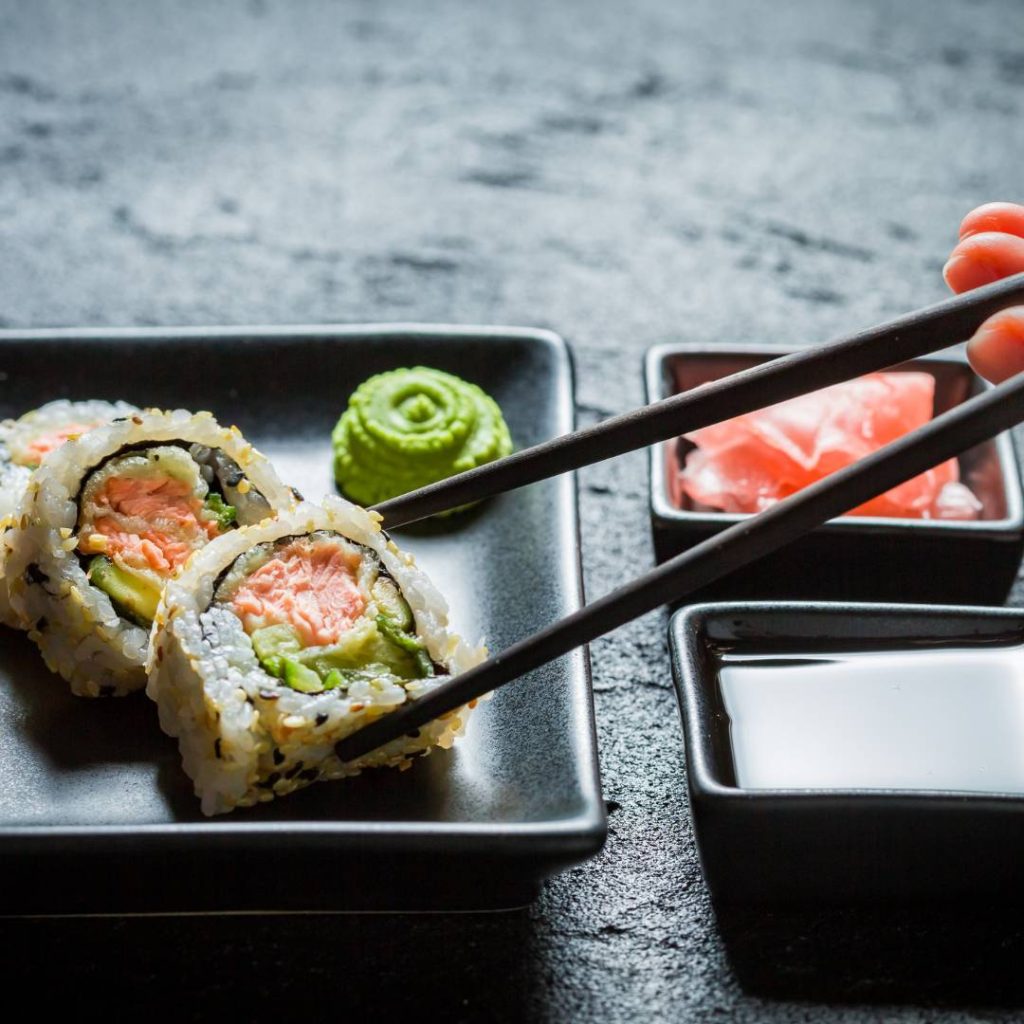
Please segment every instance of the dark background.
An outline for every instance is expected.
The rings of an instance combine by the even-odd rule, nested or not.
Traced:
[[[581,424],[639,404],[644,348],[665,341],[810,343],[942,297],[941,268],[962,214],[981,201],[1024,197],[1024,6],[1012,0],[919,2],[479,3],[8,3],[0,5],[0,326],[416,321],[547,325],[567,335],[576,353]],[[529,913],[486,917],[284,917],[0,922],[8,984],[44,1002],[59,995],[152,1003],[155,1015],[202,1019],[221,1007],[273,1019],[303,1005],[333,1016],[446,1014],[450,1019],[838,1021],[1020,1020],[1023,937],[1015,915],[980,906],[964,913],[751,915],[716,922],[700,873],[688,821],[681,744],[661,613],[594,644],[595,698],[611,835],[601,857],[551,882]],[[596,596],[650,564],[645,461],[639,453],[580,474],[587,591]]]

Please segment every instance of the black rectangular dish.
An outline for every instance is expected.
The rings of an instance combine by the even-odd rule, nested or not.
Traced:
[[[692,600],[777,598],[908,601],[979,604],[1003,602],[1013,582],[1024,550],[1024,492],[1010,434],[1004,433],[960,456],[960,477],[979,497],[984,508],[976,521],[953,521],[854,516],[835,519],[792,544],[691,595]],[[650,501],[654,547],[662,562],[748,516],[694,507],[687,496],[671,485],[691,443],[680,439],[650,447]],[[649,402],[658,400],[793,351],[789,349],[755,345],[712,347],[691,344],[657,346],[646,353],[646,386]],[[935,413],[940,413],[970,398],[987,386],[959,355],[943,355],[920,359],[892,369],[923,370],[935,376]]]
[[[342,783],[316,785],[273,803],[206,820],[179,763],[176,743],[159,732],[155,706],[143,695],[93,702],[72,697],[62,680],[49,674],[26,637],[4,629],[0,647],[0,913],[44,913],[257,910],[341,910],[499,909],[528,903],[543,878],[598,851],[606,828],[598,775],[587,656],[580,651],[539,671],[481,705],[455,749],[418,760],[408,772],[372,771]],[[501,404],[517,446],[528,446],[573,428],[572,360],[564,341],[549,332],[518,329],[399,325],[0,332],[1,416],[12,416],[58,397],[124,399],[139,405],[212,411],[225,424],[234,423],[273,460],[281,476],[313,500],[332,490],[330,431],[353,389],[371,374],[402,366],[429,365],[480,383]],[[498,498],[467,514],[395,532],[447,597],[456,629],[496,650],[579,607],[582,600],[575,481],[567,475]]]
[[[673,668],[684,728],[690,801],[703,872],[717,903],[786,905],[998,902],[999,906],[1024,901],[1024,771],[1017,728],[1024,725],[1024,614],[1014,610],[872,605],[723,603],[696,606],[674,615],[669,629]],[[880,657],[888,667],[858,674],[844,704],[834,701],[836,674],[824,675],[839,653],[851,658]],[[747,675],[745,707],[722,670],[731,661],[763,669],[770,658],[772,676],[758,675],[753,685],[776,687],[780,679],[788,689],[752,690]],[[793,686],[801,671],[818,689],[805,703],[795,703]],[[906,714],[907,702],[916,692],[935,720]],[[951,685],[963,713],[946,714]],[[775,757],[756,763],[766,745]],[[870,721],[883,726],[873,733],[864,727]]]

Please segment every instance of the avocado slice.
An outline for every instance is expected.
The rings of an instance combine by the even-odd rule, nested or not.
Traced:
[[[421,641],[399,628],[389,616],[380,613],[375,620],[363,620],[346,633],[336,645],[305,648],[296,630],[286,623],[255,629],[250,637],[257,659],[268,673],[283,680],[291,688],[307,693],[316,693],[350,685],[360,679],[370,680],[385,677],[401,680],[433,676],[434,667]],[[392,589],[408,612],[408,608],[392,582]]]
[[[119,614],[147,629],[152,623],[161,594],[161,588],[149,580],[124,569],[105,556],[97,555],[89,561],[87,574],[92,584],[107,593]]]
[[[254,651],[262,667],[270,674],[279,678],[283,676],[285,658],[298,654],[302,649],[302,644],[296,631],[286,623],[255,629],[250,637]]]
[[[374,621],[363,619],[346,632],[335,645],[308,648],[293,656],[296,660],[313,669],[324,679],[332,669],[338,669],[351,681],[355,678],[372,678],[385,674],[401,679],[419,678],[420,670],[413,654],[392,643],[382,634]]]

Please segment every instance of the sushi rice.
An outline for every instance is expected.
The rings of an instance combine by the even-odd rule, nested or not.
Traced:
[[[89,577],[97,571],[83,563],[83,555],[107,544],[139,544],[139,531],[150,524],[136,516],[126,531],[105,536],[108,523],[126,519],[102,492],[96,504],[108,519],[84,522],[84,497],[99,479],[105,486],[118,483],[119,466],[136,475],[128,483],[153,482],[152,464],[164,453],[165,462],[184,467],[195,480],[196,492],[213,496],[219,486],[240,526],[255,523],[295,504],[292,492],[279,480],[269,461],[252,447],[235,428],[222,428],[209,412],[145,410],[90,431],[52,451],[25,484],[25,492],[3,538],[10,603],[51,670],[66,678],[75,694],[92,697],[122,695],[144,687],[149,632],[148,623],[127,612]],[[142,545],[160,559],[156,544],[143,540]],[[172,575],[179,565],[163,562],[165,574]],[[206,534],[198,533],[195,545],[207,542]],[[197,526],[211,526],[206,517]],[[190,551],[176,552],[182,560]],[[157,593],[165,580],[158,578]]]
[[[468,708],[453,712],[355,762],[343,763],[334,752],[337,742],[380,716],[433,690],[449,675],[464,671],[486,658],[485,647],[472,647],[448,629],[446,602],[409,555],[402,553],[380,528],[380,517],[339,498],[327,497],[321,506],[304,503],[265,522],[222,535],[194,555],[180,575],[168,583],[157,610],[150,652],[148,694],[157,702],[162,729],[178,739],[184,765],[207,816],[271,800],[317,781],[344,778],[371,766],[408,766],[411,756],[449,747],[464,728]],[[402,644],[427,659],[427,669],[416,679],[376,671],[349,671],[345,682],[325,682],[315,672],[284,659],[306,682],[297,690],[289,681],[288,668],[271,671],[259,647],[259,634],[279,630],[283,607],[313,644],[325,642],[326,617],[337,614],[339,586],[352,596],[351,618],[343,627],[343,637],[374,630],[381,621],[378,585],[395,586],[406,615]],[[309,572],[277,592],[263,588],[264,603],[245,603],[267,579],[301,563]],[[321,606],[319,619],[315,604],[316,586],[335,588]],[[330,648],[312,646],[296,655],[315,655]]]
[[[33,472],[47,455],[65,441],[98,426],[139,411],[135,406],[120,401],[112,403],[98,400],[74,401],[62,399],[50,402],[19,417],[0,421],[0,535],[9,527]],[[11,608],[4,573],[5,546],[0,543],[0,622],[16,628],[21,628],[21,621]]]

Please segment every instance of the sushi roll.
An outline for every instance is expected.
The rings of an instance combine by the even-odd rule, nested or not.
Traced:
[[[4,536],[10,603],[39,647],[49,668],[66,678],[75,694],[86,696],[122,695],[144,687],[148,634],[164,584],[179,572],[190,556],[214,538],[265,519],[294,505],[293,493],[281,483],[269,462],[234,429],[220,427],[211,414],[147,410],[95,429],[53,451],[30,478],[11,527]]]
[[[0,420],[0,535],[8,528],[33,472],[50,452],[62,446],[66,441],[119,417],[129,416],[139,410],[125,402],[87,401],[71,401],[63,399],[48,403],[15,419]],[[22,625],[11,608],[3,573],[4,546],[0,543],[0,622],[15,627]]]
[[[448,747],[463,729],[467,708],[433,722],[352,764],[339,760],[334,745],[355,730],[435,688],[448,676],[470,668],[487,656],[483,646],[471,647],[447,629],[447,604],[427,578],[382,532],[378,516],[338,498],[327,497],[322,507],[304,503],[273,520],[221,537],[204,548],[166,589],[157,616],[150,653],[148,694],[158,703],[161,728],[178,739],[184,767],[208,816],[274,799],[319,780],[340,779],[370,766],[408,766],[412,756]]]

